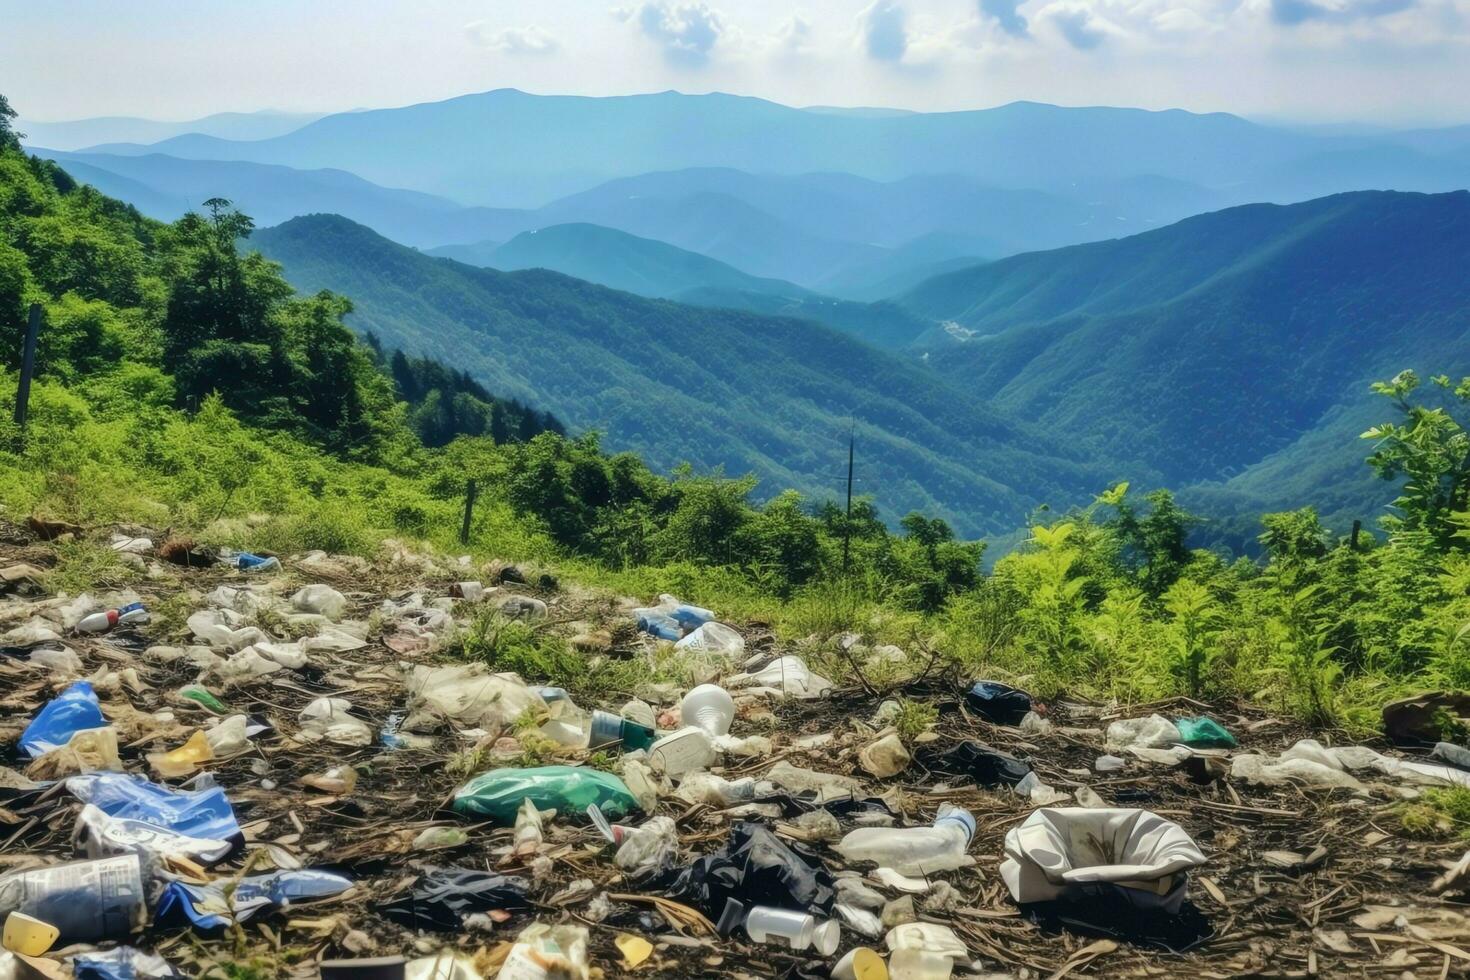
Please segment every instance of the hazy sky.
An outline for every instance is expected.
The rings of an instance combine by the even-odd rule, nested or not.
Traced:
[[[179,120],[224,110],[327,110],[398,105],[507,86],[543,93],[618,94],[672,89],[748,93],[791,104],[886,105],[931,109],[983,107],[1018,100],[1235,111],[1260,117],[1392,123],[1470,122],[1470,0],[796,0],[407,0],[0,0],[0,87],[25,119],[51,120],[115,114]]]

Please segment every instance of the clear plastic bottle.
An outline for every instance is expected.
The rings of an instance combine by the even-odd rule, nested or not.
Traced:
[[[967,850],[976,828],[975,819],[969,811],[943,803],[933,826],[900,829],[888,828],[861,828],[850,832],[834,847],[847,861],[871,861],[882,867],[892,868],[902,874],[916,875],[959,867],[967,863]]]
[[[75,628],[78,633],[104,633],[119,625],[148,623],[149,619],[148,613],[141,603],[133,603],[120,608],[93,613],[80,620]]]

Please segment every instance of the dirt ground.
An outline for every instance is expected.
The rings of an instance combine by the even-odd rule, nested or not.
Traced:
[[[1415,842],[1402,836],[1394,811],[1401,788],[1374,783],[1370,797],[1314,790],[1259,788],[1221,778],[1201,784],[1187,772],[1134,761],[1117,773],[1094,772],[1108,721],[1123,717],[1209,713],[1239,737],[1242,749],[1276,754],[1306,734],[1332,741],[1242,705],[1155,704],[1122,708],[1059,700],[1049,708],[1054,731],[1033,737],[979,720],[965,709],[957,687],[930,679],[914,696],[932,700],[941,712],[926,753],[974,739],[1027,759],[1046,783],[1065,792],[1088,786],[1112,805],[1145,807],[1187,828],[1209,860],[1191,882],[1187,921],[1198,944],[1182,952],[1057,921],[1034,922],[1013,904],[998,873],[1004,835],[1032,810],[1019,795],[941,781],[917,763],[893,779],[867,783],[909,822],[928,823],[942,801],[965,806],[977,816],[973,867],[937,875],[953,888],[945,903],[915,902],[920,919],[952,925],[983,971],[1012,977],[1438,977],[1470,975],[1470,907],[1429,893],[1433,879],[1464,852],[1464,844]],[[246,755],[209,767],[231,801],[248,840],[213,876],[299,865],[342,869],[359,883],[339,898],[264,914],[218,938],[152,930],[132,939],[195,976],[226,962],[259,964],[263,975],[314,977],[320,959],[397,954],[415,956],[450,945],[476,955],[488,977],[520,928],[537,918],[587,926],[593,964],[606,976],[826,977],[834,961],[669,923],[611,861],[611,849],[593,828],[557,819],[543,846],[552,868],[537,878],[526,864],[493,854],[510,843],[511,829],[470,822],[445,808],[462,776],[445,771],[450,757],[473,744],[446,729],[426,750],[295,744],[290,738],[302,707],[321,695],[344,696],[375,730],[405,706],[400,662],[433,662],[434,653],[395,654],[375,631],[365,648],[343,654],[315,654],[304,670],[274,674],[218,693],[234,710],[267,717],[276,728]],[[198,674],[192,667],[148,662],[141,652],[161,640],[146,626],[97,638],[66,638],[86,670],[135,668],[143,690],[102,693],[104,710],[125,736],[122,758],[130,772],[146,773],[145,752],[176,747],[205,716],[173,695]],[[437,866],[476,868],[531,877],[535,912],[458,934],[413,933],[375,912],[373,904],[406,887],[420,869]],[[860,689],[845,689],[826,699],[745,705],[734,732],[768,708],[775,718],[760,727],[776,744],[772,756],[731,763],[725,776],[759,775],[778,762],[861,777],[855,756],[867,738],[855,726],[872,718],[877,699]],[[35,791],[0,790],[0,872],[72,859],[71,833],[80,804],[56,787]],[[365,619],[382,600],[415,590],[445,596],[455,570],[408,562],[380,563],[334,578],[288,564],[281,587],[321,580],[349,596],[352,617]],[[13,744],[27,720],[67,682],[12,656],[0,656],[0,765],[22,771],[28,762]],[[132,572],[104,585],[132,588],[152,607],[181,593],[261,581],[230,569],[161,566],[162,577]],[[665,798],[658,811],[677,820],[683,861],[722,845],[732,819],[726,813]],[[604,618],[614,609],[610,596],[509,586],[548,602],[554,630]],[[55,563],[54,548],[13,526],[0,531],[0,567],[24,561],[45,568]],[[345,763],[360,773],[355,790],[340,797],[304,787],[300,779]],[[435,822],[464,828],[470,840],[451,850],[414,852],[412,838]],[[654,941],[655,954],[635,970],[625,969],[613,939],[624,932]],[[0,597],[0,634],[7,630],[53,596]],[[127,706],[145,712],[172,707],[178,723],[149,730]],[[780,652],[769,635],[751,628],[748,652]],[[601,894],[644,897],[612,899],[610,914],[595,922],[589,909]],[[806,842],[836,872],[845,864],[825,842]],[[883,944],[844,928],[842,949]],[[833,732],[831,744],[803,751],[796,740]],[[636,692],[608,692],[604,708],[612,710]],[[801,840],[805,832],[782,819],[777,832]]]

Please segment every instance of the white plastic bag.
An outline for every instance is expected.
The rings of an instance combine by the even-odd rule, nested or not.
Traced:
[[[1133,747],[1146,748],[1166,748],[1183,740],[1176,725],[1161,715],[1155,714],[1147,718],[1126,719],[1110,723],[1106,733],[1106,749],[1114,753]]]
[[[300,715],[301,726],[298,737],[306,741],[324,740],[337,744],[353,746],[366,746],[373,742],[373,732],[370,726],[350,714],[351,704],[347,699],[324,697],[319,698],[307,705]]]
[[[300,611],[322,615],[333,621],[340,620],[345,612],[346,606],[346,599],[344,595],[329,586],[321,584],[312,584],[299,589],[291,598],[292,606]]]

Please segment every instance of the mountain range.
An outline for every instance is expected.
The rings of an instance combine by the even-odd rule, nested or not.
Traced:
[[[300,217],[254,234],[250,243],[281,264],[299,290],[333,289],[353,298],[353,327],[376,334],[386,346],[437,357],[466,370],[496,392],[531,399],[575,429],[599,429],[610,449],[635,451],[665,470],[689,460],[699,468],[760,476],[765,493],[791,486],[821,500],[841,492],[849,431],[854,431],[864,454],[859,492],[873,493],[889,520],[915,509],[946,517],[965,535],[1004,531],[1045,499],[1074,499],[1098,487],[1101,475],[1040,432],[999,415],[915,361],[901,359],[811,321],[691,306],[641,297],[543,270],[500,272],[424,255],[336,215]]]

